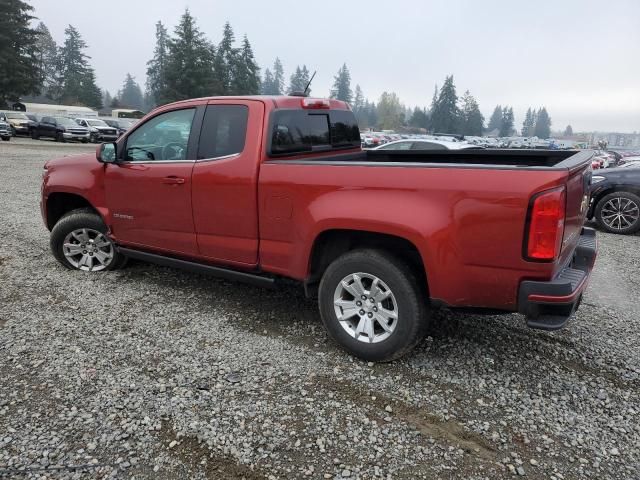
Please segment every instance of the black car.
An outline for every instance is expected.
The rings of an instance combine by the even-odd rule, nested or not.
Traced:
[[[88,129],[79,125],[72,119],[66,117],[56,116],[44,116],[38,124],[33,127],[31,134],[33,139],[38,139],[41,137],[49,137],[54,139],[59,142],[64,142],[68,140],[76,140],[85,143],[89,141],[90,135]]]
[[[595,220],[600,228],[610,233],[631,234],[640,231],[640,168],[615,168],[595,171],[592,178],[591,195],[591,205],[587,217]]]

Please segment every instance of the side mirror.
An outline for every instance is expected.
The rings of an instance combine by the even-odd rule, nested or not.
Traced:
[[[99,162],[104,163],[115,163],[117,158],[117,146],[115,142],[109,143],[103,143],[99,145],[96,151],[96,157]]]

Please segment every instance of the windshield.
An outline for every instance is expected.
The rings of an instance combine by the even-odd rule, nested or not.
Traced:
[[[9,119],[15,119],[28,120],[28,117],[23,113],[11,113],[7,112],[5,116]]]
[[[63,117],[55,117],[56,120],[59,125],[66,126],[72,126],[77,127],[78,125],[76,122],[69,118]]]
[[[87,120],[87,123],[92,126],[97,126],[106,127],[108,126],[104,121],[100,120]]]

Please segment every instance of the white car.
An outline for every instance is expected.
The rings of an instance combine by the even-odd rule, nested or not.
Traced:
[[[94,118],[76,118],[75,121],[80,125],[87,128],[90,133],[90,140],[92,143],[99,142],[110,142],[115,141],[118,137],[118,133],[117,129],[110,126],[102,120]]]
[[[376,150],[450,150],[473,149],[477,149],[481,147],[465,142],[428,139],[407,139],[390,142],[373,149]]]

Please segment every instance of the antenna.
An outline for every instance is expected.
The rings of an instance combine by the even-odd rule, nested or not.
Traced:
[[[308,90],[317,72],[318,71],[314,71],[314,72],[305,88],[303,92],[304,96],[306,96]]]

